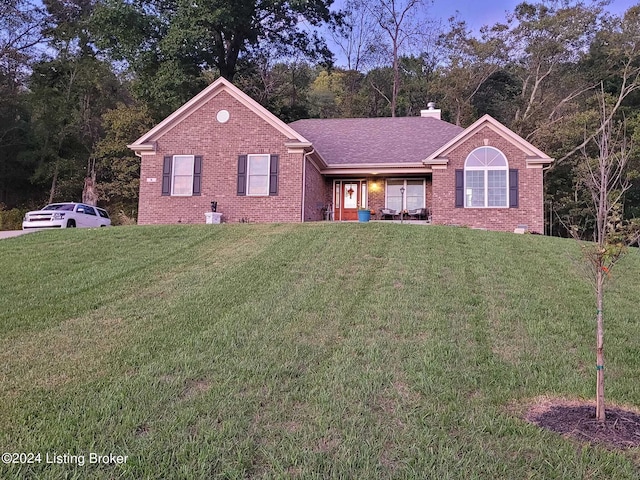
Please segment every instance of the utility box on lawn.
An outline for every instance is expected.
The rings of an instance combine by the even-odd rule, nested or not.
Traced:
[[[220,224],[221,222],[222,215],[221,213],[213,212],[206,212],[205,214],[206,220],[206,224]]]

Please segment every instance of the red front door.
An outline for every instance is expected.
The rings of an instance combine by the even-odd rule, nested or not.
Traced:
[[[343,180],[335,182],[334,196],[335,194],[334,203],[335,207],[334,216],[335,220],[341,221],[357,220],[358,216],[357,212],[360,205],[366,205],[366,188],[363,190],[363,184],[366,185],[365,181],[355,180]]]

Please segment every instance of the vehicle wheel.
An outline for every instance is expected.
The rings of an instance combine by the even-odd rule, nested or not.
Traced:
[[[71,219],[67,221],[67,223],[66,227],[69,228],[75,228],[76,226],[76,221]]]

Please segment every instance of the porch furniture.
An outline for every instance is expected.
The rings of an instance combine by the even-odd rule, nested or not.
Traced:
[[[380,212],[380,218],[384,220],[384,219],[388,219],[389,217],[393,220],[395,217],[399,215],[398,211],[394,209],[381,209]]]
[[[423,219],[427,220],[427,209],[425,208],[418,208],[416,209],[408,210],[407,212],[408,216],[412,219],[419,219],[417,220]]]
[[[325,221],[332,221],[334,220],[334,216],[333,205],[334,204],[330,203],[328,205],[322,208],[323,215]]]

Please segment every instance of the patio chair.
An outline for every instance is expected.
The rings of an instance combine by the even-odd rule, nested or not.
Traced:
[[[397,216],[399,215],[398,211],[394,209],[383,208],[385,209],[380,209],[380,218],[384,220],[389,218],[393,219]]]
[[[427,212],[425,208],[418,208],[416,209],[408,210],[407,213],[410,218],[415,219],[426,219],[427,216]]]

